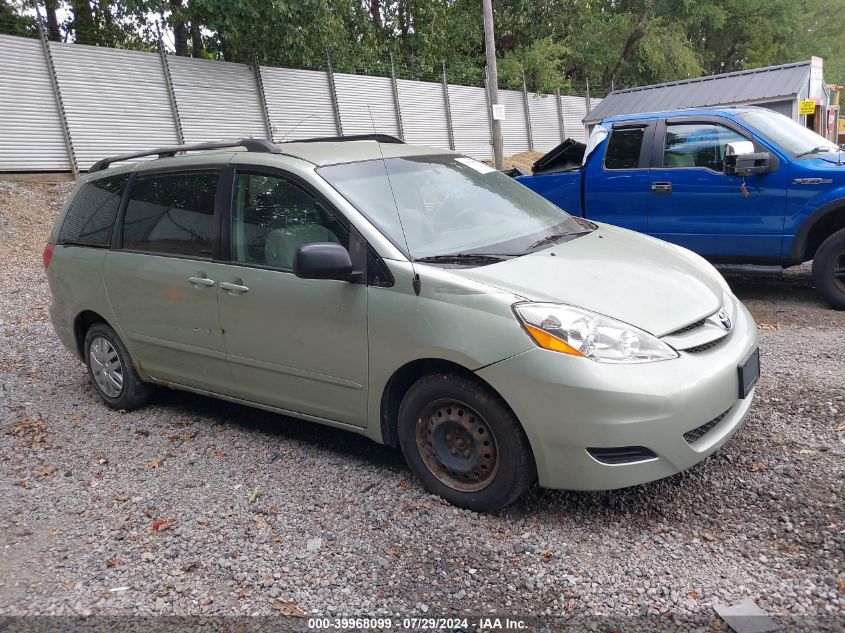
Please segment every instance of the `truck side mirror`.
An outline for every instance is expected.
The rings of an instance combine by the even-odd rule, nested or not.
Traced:
[[[754,142],[748,141],[729,142],[726,147],[724,163],[724,174],[744,177],[756,173],[767,173],[777,168],[770,152],[755,152]]]

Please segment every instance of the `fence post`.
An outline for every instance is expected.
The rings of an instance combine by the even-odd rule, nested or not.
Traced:
[[[559,126],[560,138],[561,142],[566,141],[566,136],[564,119],[561,98],[560,90],[559,86],[556,90],[556,99],[558,122]]]
[[[530,152],[534,150],[534,146],[533,137],[530,114],[529,101],[526,85],[524,67],[522,70],[522,89],[524,108],[524,112],[526,123],[529,148]]]
[[[166,53],[164,49],[163,43],[159,35],[158,44],[158,49],[163,73],[171,107],[178,144],[184,144],[185,141],[177,104],[175,93]]]
[[[273,134],[272,125],[267,104],[265,92],[261,75],[260,67],[258,63],[257,56],[253,53],[253,67],[257,90],[262,111],[266,133],[268,140],[273,141]]]
[[[330,91],[337,132],[338,136],[343,136],[343,131],[337,95],[336,85],[335,84],[329,48],[326,46],[326,58],[327,66],[326,70]]]
[[[398,85],[395,73],[393,53],[390,51],[390,70],[394,104],[399,135],[400,139],[404,141],[405,138],[404,133],[400,101],[399,96]]]
[[[590,90],[589,79],[586,79],[586,92],[585,103],[586,113],[585,117],[590,114],[591,108],[591,103]],[[589,136],[588,135],[588,125],[584,124],[582,119],[583,128],[584,126],[585,137]]]
[[[446,73],[445,60],[442,63],[442,84],[445,109],[450,149],[454,151],[456,149],[450,102]]]
[[[75,155],[66,115],[56,73],[48,40],[40,19],[36,21],[46,63],[51,80],[53,95],[55,99],[60,122],[64,138],[68,159],[74,179],[79,178],[79,170]]]

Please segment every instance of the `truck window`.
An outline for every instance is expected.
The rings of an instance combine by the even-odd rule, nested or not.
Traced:
[[[613,129],[608,144],[605,159],[605,169],[632,169],[640,167],[640,155],[644,134],[644,128],[639,127],[635,128],[629,128]]]
[[[723,171],[725,150],[728,143],[747,140],[746,138],[730,129],[719,124],[703,123],[669,123],[666,129],[663,166],[669,168],[685,168],[702,167],[711,169],[719,172]]]

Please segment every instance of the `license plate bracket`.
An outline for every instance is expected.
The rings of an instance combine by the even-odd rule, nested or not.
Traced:
[[[746,398],[757,382],[760,376],[760,370],[759,347],[755,347],[738,366],[739,390],[739,398],[742,399]]]

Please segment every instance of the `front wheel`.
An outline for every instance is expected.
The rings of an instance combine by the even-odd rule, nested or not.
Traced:
[[[151,397],[154,387],[140,379],[133,365],[128,351],[116,332],[107,324],[100,322],[91,326],[86,333],[84,349],[84,355],[90,378],[99,396],[107,406],[116,409],[131,410],[146,404]]]
[[[821,245],[815,255],[812,269],[814,282],[821,293],[834,309],[845,310],[845,229],[841,229],[827,238]]]
[[[536,467],[528,441],[518,421],[504,402],[479,381],[459,375],[442,373],[425,376],[411,386],[402,401],[399,414],[399,440],[406,462],[428,491],[437,494],[456,506],[480,512],[488,512],[498,510],[510,504],[526,491],[536,477]]]

